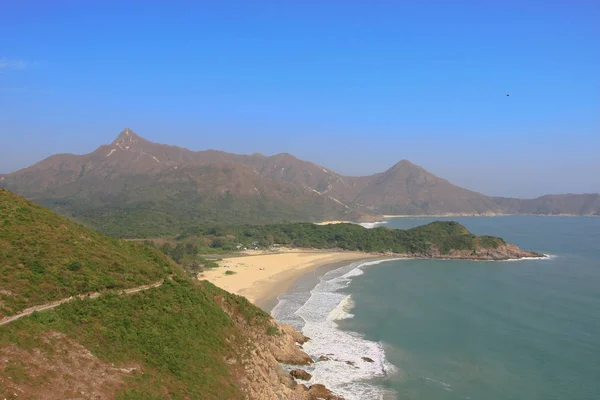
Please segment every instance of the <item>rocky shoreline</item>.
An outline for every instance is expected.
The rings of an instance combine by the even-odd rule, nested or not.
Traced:
[[[270,335],[263,329],[249,328],[248,339],[245,355],[241,360],[242,376],[240,382],[248,399],[275,400],[314,400],[318,399],[333,400],[343,400],[343,398],[336,395],[323,385],[317,383],[307,384],[312,377],[309,373],[299,368],[289,372],[281,365],[302,366],[314,363],[313,359],[300,348],[309,339],[289,325],[280,324],[272,320],[272,327],[277,328],[277,333]],[[306,383],[298,383],[299,379]]]
[[[296,366],[300,367],[313,364],[314,360],[302,350],[302,345],[310,339],[289,325],[279,323],[269,316],[266,325],[249,323],[247,319],[222,299],[217,299],[222,308],[244,332],[244,337],[231,337],[229,341],[243,343],[237,357],[226,358],[225,362],[230,365],[247,400],[345,400],[330,391],[326,386],[316,383],[307,384],[312,376],[302,369],[295,369],[289,372],[281,365]],[[297,379],[306,382],[300,384]]]
[[[450,250],[450,253],[444,254],[437,248],[432,248],[431,252],[427,253],[403,254],[397,254],[400,256],[410,258],[435,259],[458,259],[478,261],[502,261],[523,259],[530,258],[546,258],[547,255],[531,251],[521,250],[518,246],[507,243],[496,248],[480,248],[476,250]]]
[[[437,247],[432,247],[429,253],[405,253],[383,252],[378,253],[374,252],[365,252],[364,254],[382,260],[394,258],[421,259],[458,259],[476,261],[500,261],[515,260],[531,258],[539,259],[549,257],[545,254],[521,249],[518,246],[506,243],[496,248],[480,248],[476,250],[451,250],[447,253],[442,253]],[[288,248],[291,250],[308,250],[318,252],[324,249]],[[333,249],[327,249],[327,251],[334,251],[343,252],[347,250],[337,248]]]

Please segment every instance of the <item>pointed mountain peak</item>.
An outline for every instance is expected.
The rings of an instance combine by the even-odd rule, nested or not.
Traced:
[[[279,153],[274,155],[270,158],[276,159],[283,160],[298,160],[297,157],[296,157],[289,153]]]
[[[397,165],[410,166],[416,166],[416,164],[415,164],[410,161],[406,159],[403,159],[397,163]]]
[[[383,173],[384,179],[390,179],[392,176],[395,179],[404,179],[409,176],[419,176],[425,179],[440,179],[420,166],[413,163],[405,159],[400,161],[391,167]]]
[[[415,168],[422,168],[415,164],[409,161],[410,160],[403,159],[391,167],[388,171],[390,171],[402,169]]]
[[[125,128],[112,143],[114,145],[118,145],[118,144],[122,145],[126,143],[146,142],[146,140],[141,137],[134,132],[129,128]]]

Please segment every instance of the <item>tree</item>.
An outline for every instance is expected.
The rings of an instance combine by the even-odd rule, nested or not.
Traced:
[[[178,243],[175,248],[172,252],[171,256],[176,263],[181,263],[182,260],[185,255],[185,247],[183,243]]]

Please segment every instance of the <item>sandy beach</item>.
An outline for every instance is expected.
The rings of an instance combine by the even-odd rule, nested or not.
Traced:
[[[266,308],[281,294],[286,292],[294,282],[305,274],[327,265],[340,263],[374,259],[383,257],[362,252],[303,250],[283,250],[277,253],[245,252],[242,256],[223,259],[219,263],[219,267],[202,273],[198,275],[199,279],[209,281],[221,288],[233,293],[244,296],[253,303],[261,307]],[[227,274],[227,270],[234,273]]]

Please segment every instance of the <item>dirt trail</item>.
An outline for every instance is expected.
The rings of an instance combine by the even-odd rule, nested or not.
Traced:
[[[89,293],[76,295],[71,297],[40,305],[28,308],[18,314],[0,319],[0,326],[8,324],[33,313],[37,311],[42,311],[54,308],[77,299],[90,298],[96,298],[100,296],[101,292],[91,292]],[[154,288],[159,287],[164,283],[164,279],[154,283],[120,291],[119,293],[130,294]],[[172,278],[169,275],[168,279]]]

